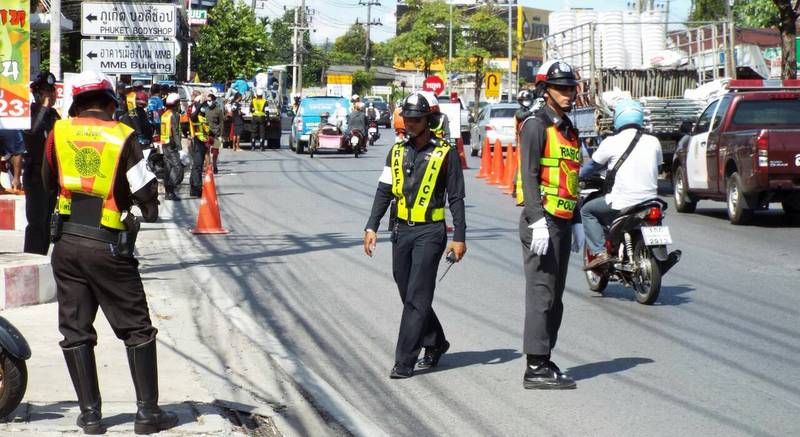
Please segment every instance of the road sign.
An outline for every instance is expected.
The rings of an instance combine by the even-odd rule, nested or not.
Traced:
[[[176,36],[177,11],[174,4],[126,3],[81,3],[81,15],[82,21],[81,32],[83,36],[109,36],[172,37]]]
[[[157,41],[151,40],[135,41],[113,40],[81,40],[82,62],[82,71],[94,70],[110,74],[133,74],[137,73],[150,74],[175,74],[175,44],[171,41]]]
[[[435,75],[428,76],[423,82],[422,85],[423,90],[432,92],[437,95],[444,90],[444,82],[440,77]]]
[[[485,97],[499,97],[500,91],[500,74],[491,72],[486,74],[485,80],[486,84]]]

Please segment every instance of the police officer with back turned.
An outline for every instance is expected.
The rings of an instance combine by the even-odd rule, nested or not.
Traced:
[[[395,363],[389,377],[393,379],[413,377],[414,366],[423,369],[436,366],[450,345],[445,337],[441,323],[431,306],[433,298],[438,266],[447,242],[444,207],[446,198],[452,214],[454,230],[453,240],[447,247],[448,260],[459,262],[466,252],[465,236],[464,179],[457,151],[447,142],[432,136],[431,127],[434,122],[431,104],[422,93],[413,93],[406,98],[402,111],[407,133],[405,141],[397,143],[391,148],[379,182],[370,217],[365,229],[364,248],[366,255],[372,256],[377,240],[376,232],[381,219],[394,199],[395,205],[391,219],[393,276],[404,304],[395,355]],[[426,350],[422,359],[416,361],[422,348]]]
[[[55,242],[52,254],[52,264],[57,290],[59,329],[64,338],[60,343],[77,396],[80,409],[77,424],[87,434],[105,433],[101,412],[101,400],[94,352],[97,336],[93,323],[98,307],[102,309],[117,337],[125,343],[137,401],[134,430],[138,434],[148,434],[174,427],[178,417],[157,407],[158,391],[156,345],[156,329],[152,326],[134,249],[139,223],[129,210],[134,202],[139,206],[145,221],[154,222],[159,217],[155,176],[148,169],[133,129],[112,119],[118,103],[110,79],[99,73],[88,71],[77,75],[72,89],[74,118],[57,121],[47,141],[42,177],[46,185],[58,191],[57,207],[53,216],[51,236]]]
[[[577,132],[566,115],[574,102],[578,83],[572,68],[566,63],[558,61],[548,65],[543,86],[545,105],[524,121],[520,130],[521,176],[525,202],[519,224],[519,231],[522,244],[526,287],[525,318],[523,351],[527,356],[527,364],[522,385],[528,389],[570,389],[576,386],[573,379],[561,371],[551,359],[551,352],[555,345],[563,314],[562,299],[571,247],[574,252],[583,247],[583,231],[578,210],[578,174],[581,164]]]

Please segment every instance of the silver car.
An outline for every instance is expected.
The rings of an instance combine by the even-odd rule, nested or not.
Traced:
[[[481,109],[475,123],[472,128],[471,137],[473,141],[471,143],[471,156],[481,156],[484,138],[488,138],[489,144],[493,147],[496,140],[500,140],[504,150],[509,144],[516,148],[516,128],[514,115],[519,108],[519,105],[515,103],[499,103],[495,104],[491,104]]]

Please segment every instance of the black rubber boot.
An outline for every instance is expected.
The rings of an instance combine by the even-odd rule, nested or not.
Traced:
[[[84,433],[92,435],[103,434],[106,430],[101,421],[101,400],[97,376],[95,356],[93,346],[86,344],[71,348],[62,349],[70,376],[76,392],[81,413],[76,421],[77,425],[83,429]]]
[[[127,355],[136,392],[137,402],[137,411],[134,424],[134,430],[136,434],[150,434],[159,432],[173,427],[177,424],[178,418],[176,414],[162,410],[158,406],[158,379],[156,345],[155,338],[143,344],[127,348]]]

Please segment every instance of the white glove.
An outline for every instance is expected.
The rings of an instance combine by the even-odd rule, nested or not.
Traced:
[[[549,246],[549,239],[550,237],[545,218],[542,218],[535,223],[528,226],[532,231],[532,237],[530,249],[539,256],[546,254]]]
[[[572,225],[572,252],[577,253],[581,251],[584,245],[585,241],[585,235],[583,225],[582,223],[577,223]]]

